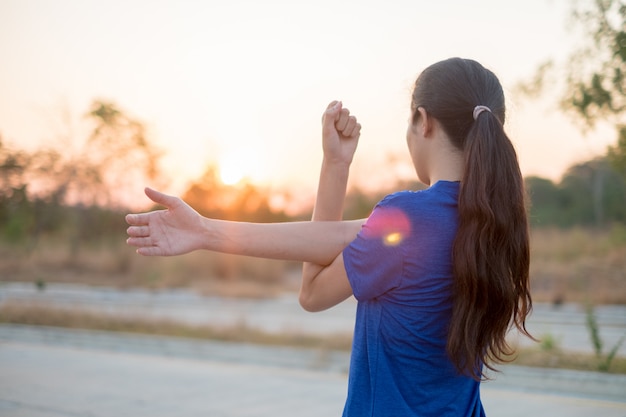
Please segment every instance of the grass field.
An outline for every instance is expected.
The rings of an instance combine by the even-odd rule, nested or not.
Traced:
[[[626,227],[620,225],[604,230],[593,230],[577,228],[565,230],[553,229],[536,229],[531,232],[531,262],[530,273],[533,298],[537,301],[554,303],[573,302],[596,304],[626,304]]]

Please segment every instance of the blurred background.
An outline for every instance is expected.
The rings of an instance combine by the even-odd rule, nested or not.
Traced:
[[[346,203],[346,218],[364,218],[381,196],[400,189],[420,189],[404,147],[412,84],[422,68],[453,55],[477,60],[497,74],[506,90],[508,109],[506,128],[516,147],[529,192],[532,229],[531,286],[537,309],[536,333],[542,340],[517,360],[541,366],[561,366],[626,373],[623,344],[626,320],[626,8],[623,1],[530,0],[513,4],[494,0],[434,2],[400,1],[184,1],[0,0],[0,322],[144,332],[286,344],[325,344],[335,349],[349,349],[353,305],[349,302],[319,319],[297,312],[298,264],[199,252],[176,258],[141,258],[126,243],[124,213],[152,209],[142,190],[146,184],[180,196],[206,217],[261,222],[302,220],[310,217],[321,156],[320,117],[328,102],[338,98],[364,125]],[[578,325],[574,343],[564,332],[573,317]],[[581,352],[579,361],[562,352],[566,347]]]

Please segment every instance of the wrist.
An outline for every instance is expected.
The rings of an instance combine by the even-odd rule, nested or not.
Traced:
[[[197,245],[199,249],[213,251],[219,251],[224,242],[220,236],[220,221],[202,216],[200,216],[200,220]]]
[[[348,161],[324,157],[322,161],[322,170],[332,170],[336,172],[343,172],[348,173],[351,165],[351,161]]]
[[[349,175],[349,171],[350,165],[347,163],[343,163],[335,161],[323,160],[318,185],[318,195],[332,195],[336,198],[340,194],[345,194]]]

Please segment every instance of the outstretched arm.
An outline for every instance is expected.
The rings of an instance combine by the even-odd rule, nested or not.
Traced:
[[[331,102],[323,115],[322,122],[322,142],[324,154],[319,180],[317,196],[312,218],[312,222],[339,221],[343,218],[343,210],[346,193],[349,170],[359,140],[361,127],[354,116],[351,116],[348,109],[343,108],[342,102]],[[335,255],[331,263],[304,262],[302,273],[302,281],[299,298],[301,306],[308,311],[319,311],[332,307],[352,295],[352,289],[347,277],[343,261],[342,250],[356,236],[363,221],[356,221],[350,224],[350,234],[351,238]]]
[[[127,244],[137,247],[138,254],[149,256],[170,256],[182,254],[197,250],[206,250],[257,257],[329,264],[336,256],[353,238],[354,222],[302,222],[280,223],[252,223],[217,220],[203,217],[178,197],[170,196],[146,187],[146,195],[153,201],[166,209],[143,213],[126,215],[126,220],[129,225]]]

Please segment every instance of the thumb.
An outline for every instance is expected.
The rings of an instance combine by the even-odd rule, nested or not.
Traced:
[[[322,127],[324,134],[329,130],[334,131],[335,129],[334,124],[339,116],[342,109],[342,101],[332,101],[328,106],[322,117]]]
[[[178,201],[179,201],[177,197],[167,195],[151,188],[147,187],[144,190],[145,194],[154,202],[158,204],[162,205],[168,208],[172,208],[177,205]]]

